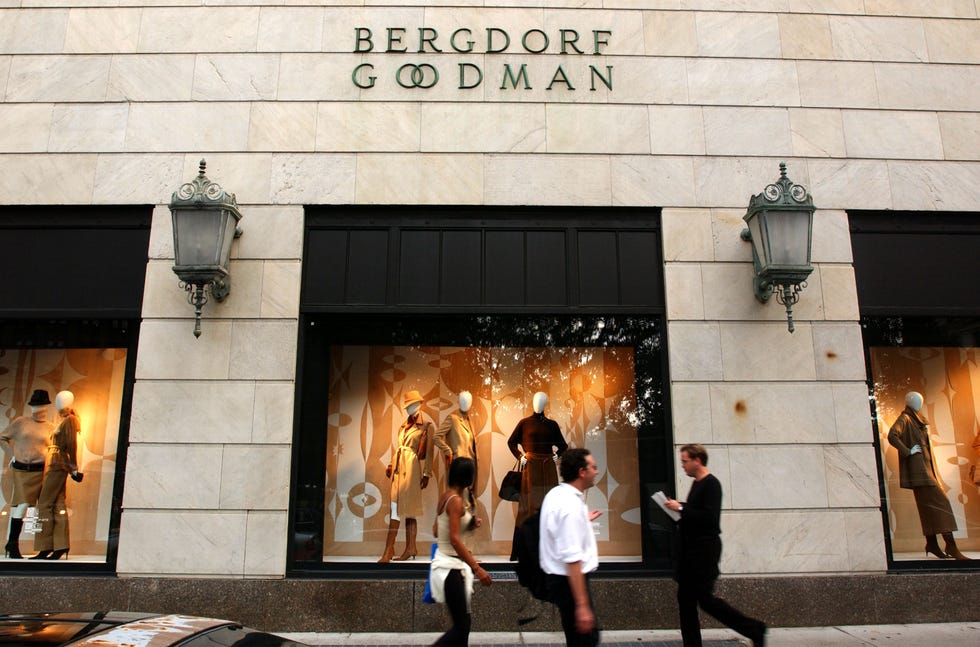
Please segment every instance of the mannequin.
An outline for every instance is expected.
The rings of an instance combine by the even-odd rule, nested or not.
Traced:
[[[465,390],[459,393],[459,407],[458,412],[452,413],[443,421],[435,435],[434,444],[443,454],[448,474],[448,467],[454,458],[460,457],[471,458],[474,462],[474,482],[469,489],[470,502],[473,502],[473,488],[478,481],[476,475],[478,471],[476,443],[476,436],[477,430],[468,413],[472,405],[473,398],[470,392]]]
[[[23,523],[23,519],[29,506],[36,506],[42,487],[46,450],[48,440],[55,426],[47,420],[47,408],[51,402],[47,391],[39,389],[34,391],[28,403],[31,410],[31,416],[16,417],[0,436],[0,443],[5,453],[12,454],[11,468],[13,479],[13,494],[11,502],[8,540],[4,549],[7,556],[18,559],[23,558],[18,545]]]
[[[508,441],[508,446],[515,458],[519,458],[523,467],[521,483],[521,492],[515,524],[515,533],[527,517],[538,512],[545,495],[550,489],[558,484],[558,476],[555,461],[568,447],[557,423],[545,416],[544,411],[548,401],[547,395],[542,392],[536,392],[532,399],[533,414],[518,422]],[[516,559],[516,554],[512,550],[511,560]]]
[[[941,486],[929,436],[928,423],[920,412],[923,404],[923,396],[915,391],[906,394],[906,406],[888,433],[888,441],[899,453],[900,487],[913,491],[923,533],[926,539],[925,552],[940,558],[970,559],[958,550],[953,535],[957,525],[949,502]],[[937,534],[942,534],[946,544],[945,552],[938,547]]]
[[[407,418],[398,431],[398,445],[392,458],[392,463],[387,466],[386,474],[392,481],[390,490],[391,512],[385,548],[379,563],[412,559],[417,555],[417,519],[423,512],[422,491],[428,484],[434,432],[434,425],[425,419],[420,410],[423,399],[416,389],[405,393],[403,403]],[[394,557],[394,545],[401,517],[405,518],[406,547],[400,557]]]
[[[75,397],[71,391],[61,391],[56,395],[55,405],[60,417],[60,422],[50,438],[43,484],[37,506],[41,531],[35,535],[35,549],[40,552],[30,559],[56,560],[63,556],[67,559],[69,548],[69,533],[65,494],[68,475],[80,483],[82,477],[77,464],[77,436],[80,431],[80,421],[72,406]]]

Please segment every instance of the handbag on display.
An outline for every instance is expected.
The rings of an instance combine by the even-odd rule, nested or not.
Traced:
[[[513,469],[506,474],[501,483],[498,493],[501,499],[516,502],[520,499],[522,472],[519,458]]]

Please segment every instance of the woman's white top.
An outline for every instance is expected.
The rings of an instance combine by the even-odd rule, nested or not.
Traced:
[[[467,609],[469,613],[473,586],[474,576],[470,567],[456,555],[450,539],[450,519],[448,511],[448,502],[457,494],[446,499],[443,510],[437,517],[437,533],[438,547],[430,567],[430,588],[433,598],[440,603],[445,603],[445,580],[451,570],[460,570],[464,580],[464,590],[466,594]],[[461,534],[465,537],[469,532],[469,526],[473,515],[467,507],[460,519]]]

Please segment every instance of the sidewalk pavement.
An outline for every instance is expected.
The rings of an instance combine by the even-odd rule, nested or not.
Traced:
[[[980,645],[980,620],[974,622],[930,624],[878,625],[788,628],[770,628],[767,637],[766,647],[864,647],[885,645],[889,647],[924,647]],[[365,647],[391,647],[397,645],[430,645],[439,637],[440,633],[287,633],[282,635],[312,645],[328,647],[347,645]],[[559,632],[485,632],[471,634],[469,644],[474,647],[553,647],[564,644],[564,636]],[[639,631],[603,631],[601,647],[682,647],[679,630],[643,630]],[[727,629],[703,629],[704,647],[736,647],[751,645],[750,641]]]

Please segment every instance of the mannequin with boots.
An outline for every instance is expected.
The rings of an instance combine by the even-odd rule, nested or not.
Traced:
[[[392,480],[390,489],[391,513],[384,552],[378,563],[414,559],[417,554],[416,542],[418,526],[417,520],[423,513],[422,490],[427,487],[431,472],[430,461],[434,439],[434,425],[424,417],[420,410],[423,399],[418,390],[410,390],[404,394],[403,403],[407,418],[398,431],[398,444],[391,462],[386,469],[386,476]],[[394,545],[402,516],[405,518],[406,547],[400,557],[394,557]]]
[[[38,552],[32,559],[56,560],[69,555],[69,532],[66,502],[66,484],[68,476],[80,483],[83,475],[78,471],[77,458],[77,436],[80,431],[80,421],[72,406],[75,397],[71,391],[61,391],[56,395],[55,405],[61,419],[50,438],[43,482],[37,505],[41,530],[35,536],[35,548]]]
[[[920,520],[922,531],[926,539],[925,552],[940,558],[954,558],[958,560],[970,560],[957,549],[953,535],[957,525],[948,499],[941,485],[928,431],[928,423],[922,414],[923,396],[915,391],[906,394],[906,406],[888,432],[888,441],[898,451],[900,483],[901,488],[912,490]],[[945,541],[945,551],[940,549],[937,538],[940,533]]]
[[[31,408],[31,415],[16,417],[4,432],[0,434],[0,445],[6,453],[12,454],[11,468],[13,479],[13,494],[11,502],[8,540],[4,548],[6,556],[17,559],[23,558],[18,545],[23,523],[23,519],[29,506],[36,506],[42,487],[46,450],[54,425],[47,420],[47,409],[51,402],[47,391],[39,389],[34,391],[27,405]]]
[[[445,459],[445,466],[447,470],[453,459],[460,457],[468,458],[474,461],[474,480],[468,490],[469,503],[474,504],[474,494],[473,489],[478,481],[478,470],[476,444],[476,426],[471,420],[469,414],[473,399],[470,392],[465,390],[460,392],[458,401],[459,405],[458,411],[450,414],[442,423],[435,434],[434,441],[435,448],[440,450]]]

